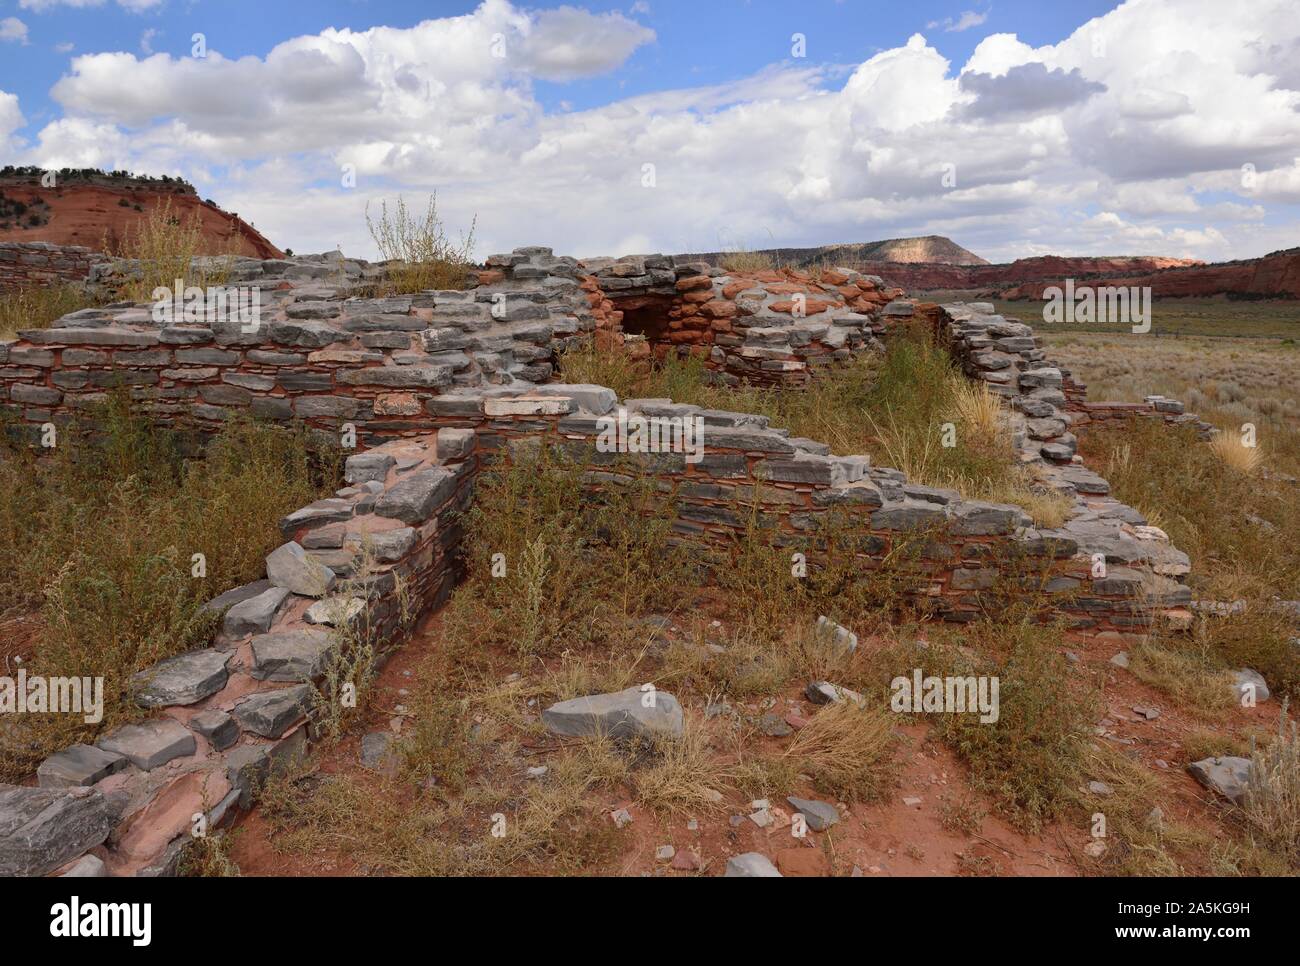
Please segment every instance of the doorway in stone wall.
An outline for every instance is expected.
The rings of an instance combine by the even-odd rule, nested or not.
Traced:
[[[653,355],[658,356],[657,348],[671,344],[669,338],[671,317],[670,313],[675,301],[675,296],[664,294],[642,294],[614,300],[615,308],[623,313],[620,328],[625,335],[642,335],[650,346]]]

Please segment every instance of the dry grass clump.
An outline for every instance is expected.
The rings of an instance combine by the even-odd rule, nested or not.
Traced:
[[[1084,763],[1086,779],[1100,781],[1110,787],[1110,794],[1098,795],[1080,788],[1076,820],[1095,834],[1099,830],[1105,834],[1094,838],[1105,846],[1103,854],[1093,861],[1097,871],[1109,875],[1146,876],[1179,876],[1200,873],[1213,851],[1226,857],[1230,852],[1238,865],[1244,861],[1239,848],[1233,842],[1216,843],[1215,837],[1205,831],[1176,819],[1169,801],[1163,799],[1160,783],[1150,768],[1110,745],[1099,743],[1090,746]]]
[[[55,452],[39,460],[27,449],[11,447],[0,460],[0,566],[8,576],[0,587],[0,611],[38,613],[42,632],[25,664],[31,673],[104,677],[105,728],[140,713],[130,702],[129,676],[159,660],[201,644],[214,627],[214,616],[200,612],[201,605],[224,590],[261,576],[264,555],[281,541],[276,523],[285,514],[335,488],[337,455],[317,453],[303,434],[234,420],[204,448],[133,413],[124,395],[116,394],[95,420],[98,432],[62,429]],[[0,772],[9,779],[21,778],[40,755],[39,735],[47,725],[65,738],[67,729],[94,731],[76,716],[54,715],[47,721],[28,715],[12,737],[28,744],[3,749]],[[200,569],[193,555],[204,555]],[[76,717],[75,724],[54,719]]]
[[[108,255],[140,261],[138,272],[129,278],[119,297],[134,301],[152,300],[156,288],[172,290],[179,279],[183,287],[194,286],[204,288],[223,284],[228,277],[237,240],[231,242],[228,253],[203,257],[205,244],[201,218],[197,210],[182,218],[173,213],[171,199],[148,210],[148,214],[128,227],[126,236],[118,244],[106,238],[103,247]]]
[[[1300,528],[1300,505],[1293,485],[1280,479],[1250,475],[1226,466],[1213,447],[1199,444],[1191,429],[1167,427],[1155,421],[1139,420],[1121,428],[1089,429],[1082,441],[1089,460],[1110,481],[1114,495],[1149,515],[1158,514],[1173,543],[1189,554],[1194,566],[1192,578],[1204,596],[1235,592],[1240,596],[1275,594],[1292,599],[1300,595],[1300,548],[1284,536]],[[1232,442],[1228,451],[1252,452]]]
[[[437,211],[436,194],[432,194],[423,215],[408,208],[404,199],[399,196],[391,212],[386,200],[382,201],[379,216],[372,219],[368,205],[366,213],[367,226],[383,260],[387,262],[388,291],[393,294],[410,294],[430,290],[464,289],[468,288],[477,219],[472,220],[468,233],[462,233],[458,244],[451,241]]]
[[[1166,427],[1153,421],[1140,421],[1122,428],[1089,430],[1082,442],[1092,464],[1110,481],[1113,494],[1159,522],[1174,544],[1190,556],[1193,570],[1188,579],[1197,598],[1227,602],[1244,601],[1244,610],[1225,617],[1204,617],[1194,628],[1200,653],[1211,655],[1220,669],[1252,668],[1263,674],[1270,686],[1283,695],[1300,686],[1300,674],[1290,640],[1297,635],[1287,615],[1273,607],[1273,597],[1300,598],[1300,546],[1289,536],[1300,531],[1300,504],[1293,484],[1259,473],[1249,474],[1225,465],[1212,447],[1200,444],[1190,430]]]
[[[178,865],[178,874],[183,877],[223,878],[241,876],[241,870],[230,854],[236,832],[218,831],[199,837],[191,837],[183,848]]]
[[[726,252],[722,257],[719,264],[726,271],[736,273],[746,273],[771,270],[775,269],[775,263],[770,253],[749,250],[741,248],[736,250]]]
[[[1258,446],[1246,446],[1238,435],[1221,431],[1209,444],[1210,450],[1225,468],[1244,475],[1251,475],[1262,465],[1262,452]]]
[[[1295,866],[1300,867],[1300,734],[1295,723],[1288,720],[1287,703],[1283,702],[1280,713],[1277,738],[1262,749],[1253,749],[1246,794],[1241,807],[1242,817],[1252,837],[1268,848],[1284,856]]]
[[[1138,679],[1167,694],[1178,702],[1180,707],[1214,715],[1228,711],[1233,705],[1233,678],[1221,665],[1214,655],[1194,642],[1173,639],[1161,640],[1146,638],[1130,650],[1130,670]]]
[[[856,801],[875,801],[892,785],[896,772],[894,754],[897,743],[894,733],[895,718],[882,705],[866,702],[862,707],[850,701],[826,706],[815,714],[797,734],[782,756],[795,769],[810,776],[815,787],[822,793]]]
[[[1012,503],[1025,507],[1041,526],[1059,526],[1071,509],[1062,498],[1043,494],[1013,460],[1011,437],[1000,403],[982,384],[973,384],[957,370],[947,352],[920,333],[895,336],[882,360],[863,356],[850,364],[823,372],[802,391],[712,385],[702,359],[671,357],[652,367],[635,365],[619,353],[599,352],[590,347],[576,349],[563,356],[561,367],[564,380],[612,387],[622,398],[665,397],[681,403],[768,416],[773,425],[788,428],[793,435],[819,440],[841,455],[868,454],[879,464],[899,469],[915,482],[957,489],[966,497]]]
[[[974,796],[967,794],[956,796],[951,794],[942,796],[939,801],[939,810],[940,824],[945,830],[970,835],[978,833],[986,816],[986,811]]]
[[[1060,632],[1057,628],[1010,621],[980,622],[961,631],[957,639],[966,650],[953,653],[932,648],[932,660],[944,660],[941,667],[926,666],[927,674],[996,675],[999,680],[999,718],[987,725],[971,714],[936,714],[934,722],[937,734],[970,764],[973,786],[992,794],[1007,817],[1019,827],[1035,830],[1060,817],[1074,798],[1096,710],[1095,695],[1072,680],[1060,651]]]
[[[637,800],[646,807],[658,811],[692,814],[704,814],[718,809],[725,793],[733,787],[734,774],[720,754],[704,721],[695,713],[686,713],[683,736],[676,738],[660,738],[651,743],[648,763],[637,769],[630,776]]]
[[[94,301],[79,284],[57,284],[48,286],[27,286],[0,293],[0,340],[14,339],[19,330],[48,328],[54,321],[67,314],[93,305]]]
[[[478,485],[475,506],[467,513],[468,535],[466,551],[477,631],[481,642],[506,645],[520,654],[549,654],[596,640],[610,628],[647,611],[654,601],[669,600],[687,573],[687,556],[670,541],[673,503],[656,489],[653,480],[624,477],[625,483],[608,486],[598,494],[584,486],[583,467],[548,449],[520,448],[511,467],[491,474]]]

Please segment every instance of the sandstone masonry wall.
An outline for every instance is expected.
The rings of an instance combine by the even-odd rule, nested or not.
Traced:
[[[60,246],[42,242],[22,243],[0,242],[0,291],[31,286],[46,286],[59,282],[77,282],[86,280],[94,266],[106,260],[103,254],[78,246]]]

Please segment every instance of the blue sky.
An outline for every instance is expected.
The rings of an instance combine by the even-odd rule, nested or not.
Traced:
[[[565,103],[579,110],[650,91],[735,80],[789,56],[791,34],[804,33],[808,61],[850,69],[881,49],[898,46],[931,23],[948,24],[930,31],[939,50],[954,61],[964,61],[985,34],[1010,28],[1029,44],[1051,43],[1116,5],[1104,1],[1064,3],[1035,0],[1005,0],[997,4],[922,2],[905,4],[859,0],[653,0],[638,8],[634,1],[581,3],[592,12],[624,12],[654,29],[658,41],[639,50],[614,74],[562,84],[540,82],[537,96],[551,110]],[[419,21],[471,13],[477,2],[346,0],[304,3],[257,0],[201,0],[156,3],[134,12],[108,0],[97,6],[34,5],[25,10],[18,0],[2,0],[0,18],[15,17],[26,24],[29,44],[1,46],[0,87],[19,94],[32,129],[59,111],[47,95],[75,55],[108,51],[188,53],[193,32],[204,32],[209,46],[231,57],[263,55],[275,41],[332,27],[414,26]],[[975,26],[953,29],[968,10],[984,20]],[[531,8],[561,7],[561,3],[532,3]]]
[[[333,246],[368,254],[363,207],[384,197],[437,195],[452,225],[477,221],[484,246],[544,243],[575,254],[836,242],[939,232],[994,260],[1044,253],[1245,257],[1300,243],[1300,87],[1297,19],[1286,0],[1254,0],[1231,8],[1208,0],[1046,3],[1021,0],[899,3],[753,0],[537,3],[483,2],[216,2],[168,0],[0,0],[0,156],[5,162],[90,165],[179,174],[281,243],[305,251]],[[195,32],[204,34],[210,57],[190,56]],[[803,57],[791,50],[795,33],[807,38]]]

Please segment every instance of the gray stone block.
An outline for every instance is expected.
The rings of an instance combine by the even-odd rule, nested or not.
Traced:
[[[665,691],[643,691],[637,686],[619,692],[581,697],[555,704],[542,712],[542,723],[554,734],[569,736],[588,736],[601,734],[616,738],[644,735],[649,736],[680,737],[683,732],[683,712],[676,698]]]
[[[235,706],[233,713],[245,730],[266,738],[279,738],[296,722],[303,717],[310,706],[312,689],[307,683],[285,689],[254,693]]]
[[[126,767],[128,762],[124,756],[89,745],[78,743],[55,753],[44,760],[37,769],[38,785],[45,788],[59,788],[73,786],[89,786]]]
[[[320,598],[332,589],[336,581],[334,572],[310,557],[297,542],[289,542],[276,549],[266,557],[267,574],[272,583],[304,596]]]
[[[105,841],[118,819],[118,809],[98,791],[79,788],[70,790],[24,787],[0,784],[0,876],[43,876]]]
[[[435,509],[451,497],[455,490],[455,475],[443,467],[432,467],[427,469],[415,472],[391,487],[376,499],[374,513],[380,516],[397,519],[409,524],[420,523],[428,519]]]
[[[334,646],[334,638],[329,632],[309,629],[299,629],[258,635],[252,638],[251,647],[254,664],[251,674],[257,679],[284,682],[307,682],[321,675]]]
[[[750,852],[728,858],[724,877],[783,877],[776,867],[766,856],[756,852]]]
[[[455,461],[463,459],[473,452],[476,433],[471,429],[449,428],[441,428],[437,434],[436,452],[439,460],[445,462]]]
[[[221,751],[234,745],[238,740],[240,733],[239,725],[232,716],[218,709],[208,709],[197,714],[190,719],[189,727],[207,740],[214,750]]]
[[[820,832],[839,822],[840,817],[836,807],[832,804],[816,800],[808,800],[793,796],[788,796],[786,800],[794,810],[804,815],[808,829]]]
[[[260,594],[237,604],[227,611],[223,623],[223,633],[236,638],[251,634],[264,633],[270,628],[272,622],[291,593],[286,587],[271,586]]]
[[[150,668],[136,674],[132,678],[136,703],[144,707],[156,707],[194,704],[215,693],[225,686],[228,676],[226,665],[229,656],[213,649],[201,649],[183,653],[164,660]]]
[[[197,746],[193,734],[177,721],[169,718],[160,718],[137,724],[125,725],[95,743],[102,749],[125,756],[131,763],[144,770],[148,771],[176,758],[195,754]]]

